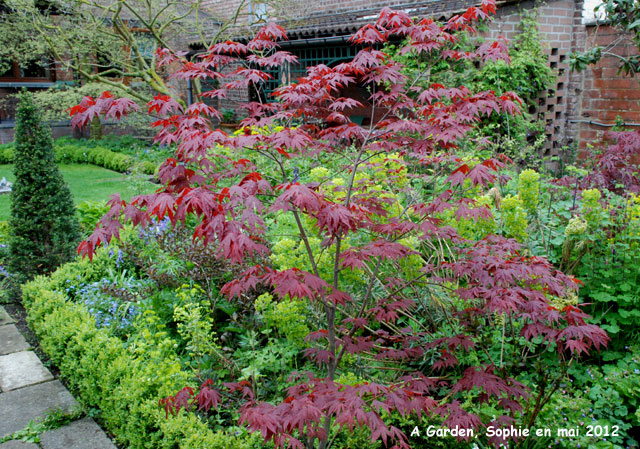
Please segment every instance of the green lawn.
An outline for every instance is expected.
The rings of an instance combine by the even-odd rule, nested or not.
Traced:
[[[60,165],[60,169],[73,194],[75,205],[87,200],[98,201],[106,201],[113,193],[119,193],[123,199],[128,199],[137,193],[151,193],[157,186],[146,181],[140,185],[142,192],[136,191],[134,184],[128,176],[99,167],[91,165],[75,165]],[[0,221],[8,220],[10,215],[10,194],[1,194],[0,199]],[[11,165],[0,165],[0,179],[5,176],[10,182],[14,182],[13,170]]]

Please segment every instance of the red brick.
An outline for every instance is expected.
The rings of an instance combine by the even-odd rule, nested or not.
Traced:
[[[620,89],[638,89],[638,82],[636,79],[628,78],[624,78],[620,77],[620,78],[613,80],[594,79],[592,86],[599,89],[609,89],[613,88]],[[586,81],[585,86],[586,88]]]
[[[598,132],[594,130],[590,130],[588,129],[580,132],[580,135],[581,139],[592,140],[596,139],[598,136]],[[583,126],[585,125],[589,126],[589,124],[582,124]]]
[[[617,117],[620,116],[623,120],[632,121],[640,121],[640,112],[618,111],[608,110],[603,111],[586,111],[582,113],[585,119],[604,122],[605,123],[614,123]]]
[[[636,101],[632,100],[610,99],[602,99],[598,100],[591,100],[592,102],[589,107],[599,110],[607,110],[630,111],[640,111],[640,104]]]
[[[633,100],[640,100],[640,89],[604,89],[599,91],[598,90],[601,99],[610,99]]]
[[[547,25],[541,24],[539,27],[539,31],[542,33],[549,33],[553,31],[553,26],[551,25]]]

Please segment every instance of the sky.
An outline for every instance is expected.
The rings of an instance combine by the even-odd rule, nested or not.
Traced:
[[[594,9],[599,4],[603,3],[602,0],[585,0],[584,4],[583,15],[583,23],[588,22],[595,20],[595,16]],[[597,17],[602,18],[603,13],[599,11]]]

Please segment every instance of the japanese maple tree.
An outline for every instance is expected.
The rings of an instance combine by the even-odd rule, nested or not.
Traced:
[[[351,62],[309,68],[307,76],[274,91],[274,102],[244,104],[247,115],[237,136],[212,128],[211,119],[221,117],[217,109],[200,102],[184,108],[172,98],[159,94],[149,105],[149,112],[158,115],[156,142],[176,145],[176,154],[161,165],[158,176],[163,186],[154,194],[137,196],[127,203],[115,195],[92,235],[80,245],[79,252],[91,258],[96,247],[118,237],[123,218],[140,227],[168,217],[174,225],[195,214],[198,222],[192,237],[217,247],[217,257],[250,266],[244,273],[221,289],[231,299],[262,288],[279,298],[308,300],[323,322],[307,336],[306,356],[317,364],[315,370],[291,374],[296,384],[287,390],[284,401],[275,404],[259,400],[247,381],[221,385],[205,382],[198,391],[188,387],[161,402],[169,414],[184,408],[213,409],[232,393],[243,397],[239,421],[279,447],[328,448],[339,429],[369,428],[372,441],[380,440],[385,447],[410,448],[407,433],[389,423],[390,414],[438,417],[448,427],[478,428],[487,424],[463,404],[469,394],[504,411],[493,425],[510,425],[528,402],[530,390],[516,379],[518,366],[541,354],[552,354],[558,365],[606,344],[607,336],[576,307],[555,308],[552,300],[572,293],[577,283],[552,267],[545,259],[528,256],[515,241],[492,235],[476,243],[462,238],[440,218],[451,209],[457,218],[487,219],[491,211],[475,204],[471,194],[499,184],[507,159],[463,160],[456,155],[457,145],[484,115],[519,113],[520,100],[515,93],[473,92],[463,86],[451,87],[434,84],[425,91],[403,73],[402,66],[378,49],[392,37],[407,43],[400,51],[482,61],[508,58],[504,41],[483,43],[473,52],[458,52],[455,45],[461,33],[475,33],[475,24],[495,13],[495,0],[486,0],[441,25],[430,19],[414,20],[405,13],[384,8],[375,24],[364,26],[350,40],[362,48]],[[212,46],[194,62],[185,63],[165,49],[158,52],[158,64],[177,66],[174,78],[219,80],[219,87],[202,95],[211,98],[225,98],[230,90],[262,85],[278,67],[295,62],[295,57],[278,49],[278,41],[287,38],[283,28],[269,23],[249,43],[223,42]],[[267,217],[292,215],[307,261],[304,266],[280,269],[264,262],[270,248]],[[88,99],[72,111],[74,125],[85,125],[98,113],[116,117],[127,112],[130,103],[104,95],[98,100]],[[301,161],[330,160],[346,178],[344,183],[305,180]],[[347,385],[336,380],[345,367],[356,355],[373,360],[368,379]],[[348,113],[362,103],[341,94],[352,85],[367,88],[371,116],[359,125]],[[497,343],[486,337],[497,328],[503,344],[498,360],[488,349]],[[527,415],[534,420],[547,395],[543,392]],[[321,254],[330,258],[329,270],[319,266]],[[319,251],[311,242],[312,237],[323,240]]]

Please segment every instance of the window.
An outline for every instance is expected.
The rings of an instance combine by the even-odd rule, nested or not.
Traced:
[[[49,81],[53,80],[53,72],[50,68],[50,63],[46,60],[27,62],[20,64],[14,61],[8,63],[5,59],[0,66],[1,71],[0,76],[3,80],[20,81]]]
[[[45,63],[38,61],[33,61],[19,66],[20,78],[43,78],[50,79],[50,72],[48,68]]]

